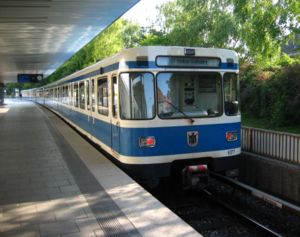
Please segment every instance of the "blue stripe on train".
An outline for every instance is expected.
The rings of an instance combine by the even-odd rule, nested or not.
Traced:
[[[240,123],[232,123],[228,124],[218,124],[210,125],[188,126],[165,127],[149,128],[120,128],[120,143],[117,142],[115,149],[119,154],[127,156],[148,156],[171,155],[202,152],[216,151],[221,150],[232,149],[240,147]],[[56,110],[57,110],[67,118],[105,144],[110,147],[112,146],[111,131],[115,127],[112,125],[97,119],[95,119],[95,124],[92,124],[92,120],[88,121],[88,117],[84,114],[69,109],[63,106],[51,106]],[[155,136],[156,140],[156,146],[153,148],[139,148],[139,137]],[[187,131],[199,131],[199,141],[197,147],[190,147],[187,143]],[[238,131],[238,140],[233,142],[227,142],[225,138],[225,133],[228,131]]]

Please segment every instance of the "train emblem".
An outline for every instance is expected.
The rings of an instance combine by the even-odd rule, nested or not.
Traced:
[[[187,133],[187,142],[189,146],[194,147],[198,145],[198,141],[199,135],[198,131],[190,131],[188,132]]]

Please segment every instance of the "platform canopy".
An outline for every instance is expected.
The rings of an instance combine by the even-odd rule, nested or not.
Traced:
[[[140,0],[0,0],[0,82],[17,82],[17,74],[43,74],[47,76],[88,42],[122,15],[135,4]]]

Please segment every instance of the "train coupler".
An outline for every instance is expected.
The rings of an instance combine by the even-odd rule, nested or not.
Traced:
[[[196,165],[186,166],[182,171],[182,178],[183,188],[186,189],[202,189],[208,186],[209,177],[209,173],[207,165],[203,164],[199,164],[201,165]]]

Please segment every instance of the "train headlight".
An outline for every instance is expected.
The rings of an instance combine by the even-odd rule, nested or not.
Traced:
[[[236,141],[238,138],[238,133],[236,131],[232,131],[230,132],[226,132],[226,140],[229,141]]]
[[[155,147],[156,143],[156,141],[155,137],[151,136],[147,137],[140,137],[139,140],[139,145],[141,148],[144,147]]]

